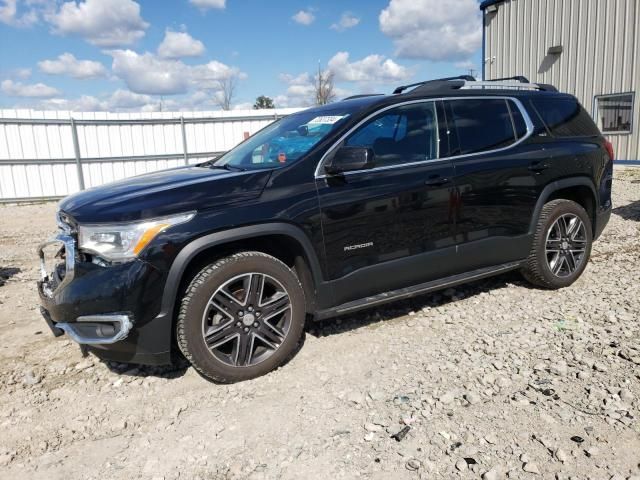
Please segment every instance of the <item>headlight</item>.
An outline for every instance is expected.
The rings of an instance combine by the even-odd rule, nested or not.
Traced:
[[[95,254],[109,261],[121,262],[130,260],[138,256],[147,245],[161,232],[173,226],[190,221],[196,213],[190,213],[125,224],[79,225],[79,249],[85,252]]]

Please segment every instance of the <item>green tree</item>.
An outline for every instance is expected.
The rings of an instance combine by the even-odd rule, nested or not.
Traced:
[[[271,109],[275,108],[275,106],[273,100],[269,97],[262,95],[258,97],[257,98],[253,107],[255,109]]]

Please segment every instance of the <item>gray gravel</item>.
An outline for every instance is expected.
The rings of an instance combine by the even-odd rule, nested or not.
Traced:
[[[0,208],[0,324],[3,333],[0,354],[0,478],[290,479],[311,478],[422,479],[476,478],[639,479],[640,471],[640,169],[615,169],[614,212],[608,228],[596,246],[584,276],[573,287],[555,292],[533,289],[514,273],[307,327],[305,346],[288,365],[262,378],[229,386],[210,384],[189,367],[149,368],[101,362],[92,357],[83,359],[76,345],[64,338],[54,339],[39,316],[33,284],[37,277],[34,246],[55,228],[52,204]],[[409,432],[399,441],[391,437],[407,427]]]

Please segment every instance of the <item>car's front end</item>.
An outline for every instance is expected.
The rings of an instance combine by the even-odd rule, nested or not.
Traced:
[[[173,311],[163,311],[162,303],[170,267],[181,249],[193,239],[216,228],[216,221],[207,218],[208,213],[214,215],[221,210],[228,211],[239,205],[259,197],[270,175],[270,171],[238,172],[202,167],[185,167],[136,177],[77,193],[61,201],[57,216],[58,232],[38,247],[41,266],[41,278],[38,285],[42,314],[56,336],[64,334],[103,359],[142,364],[165,364],[171,361]]]
[[[168,332],[153,326],[161,310],[161,302],[167,273],[137,256],[159,232],[181,222],[190,220],[192,213],[148,221],[123,224],[78,225],[70,215],[58,212],[59,232],[37,249],[41,264],[41,279],[38,283],[42,314],[56,336],[66,333],[71,339],[105,359],[150,364],[168,363],[170,357]]]

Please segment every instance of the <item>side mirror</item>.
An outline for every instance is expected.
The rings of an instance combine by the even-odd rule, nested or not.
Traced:
[[[368,169],[373,167],[375,154],[371,148],[361,147],[356,147],[342,146],[335,154],[330,162],[324,166],[325,172],[331,175],[345,172]]]

